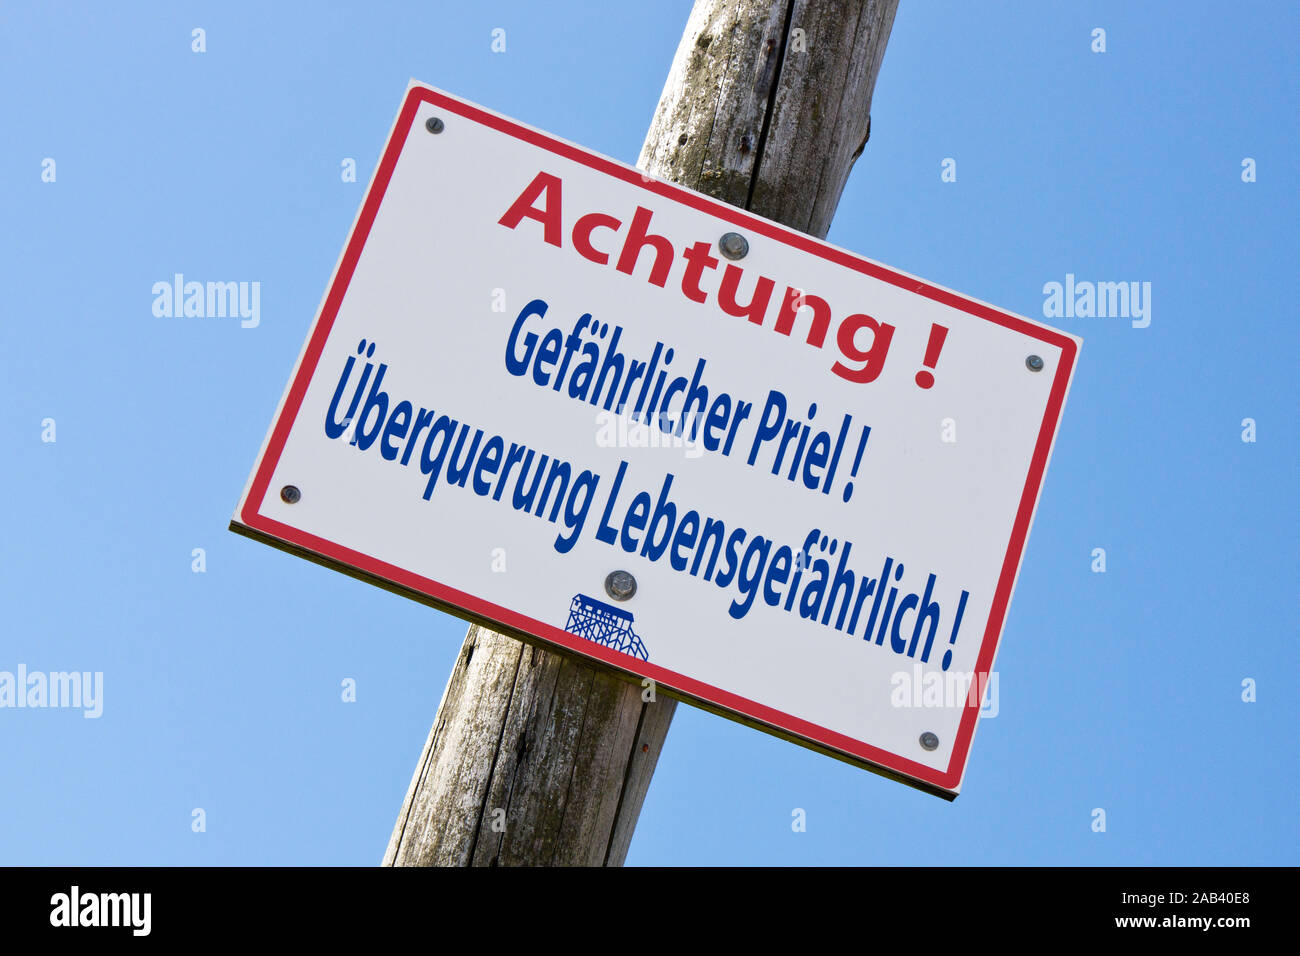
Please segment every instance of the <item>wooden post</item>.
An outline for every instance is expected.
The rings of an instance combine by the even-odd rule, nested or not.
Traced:
[[[608,673],[578,660],[472,625],[456,662],[383,859],[384,865],[622,865],[676,702]],[[850,169],[869,134],[871,97],[899,0],[696,0],[638,162],[640,169],[819,237],[825,237]]]

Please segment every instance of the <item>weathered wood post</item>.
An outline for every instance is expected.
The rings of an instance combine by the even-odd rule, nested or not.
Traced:
[[[455,665],[385,853],[383,865],[620,865],[623,861],[674,711],[675,701],[615,677],[577,660],[472,625]],[[696,0],[638,161],[640,169],[819,237],[825,237],[851,166],[867,142],[872,94],[899,0]]]

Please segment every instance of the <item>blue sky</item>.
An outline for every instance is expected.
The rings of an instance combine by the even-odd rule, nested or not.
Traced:
[[[89,721],[77,710],[0,709],[0,864],[375,864],[380,858],[466,627],[458,620],[232,534],[225,529],[411,76],[626,162],[635,161],[691,3],[377,3],[368,5],[7,3],[0,11],[0,260],[3,264],[3,488],[11,509],[1,549],[0,671],[103,671],[103,716]],[[1289,302],[1296,264],[1298,79],[1289,59],[1300,15],[1290,4],[1246,5],[1227,18],[1211,3],[974,4],[902,1],[875,94],[871,140],[843,195],[829,241],[1006,309],[1042,319],[1045,283],[1066,279],[1151,282],[1151,325],[1111,317],[1051,320],[1085,342],[999,654],[999,716],[982,722],[960,798],[951,804],[698,710],[679,708],[628,858],[628,864],[1297,864],[1297,701],[1295,359],[1300,340]],[[177,273],[261,282],[261,324],[154,317],[151,284]],[[357,703],[340,702],[340,680],[357,680]],[[341,182],[343,159],[355,158],[359,183]],[[807,832],[792,832],[791,809],[806,810]],[[506,30],[506,52],[491,52],[491,30]],[[957,182],[941,182],[943,159],[956,160]],[[1106,549],[1106,573],[1092,572],[1093,548]],[[206,30],[206,53],[191,51],[193,28]],[[205,809],[207,832],[192,832],[192,809]],[[192,549],[205,548],[206,572],[192,572]],[[44,419],[55,419],[56,442],[41,441]],[[1242,182],[1243,159],[1255,160],[1256,182]],[[1256,442],[1242,441],[1244,418],[1256,421]],[[1091,50],[1096,27],[1106,30],[1106,52]]]

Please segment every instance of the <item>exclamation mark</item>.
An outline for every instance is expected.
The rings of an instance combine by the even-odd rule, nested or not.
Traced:
[[[949,644],[955,644],[969,594],[967,591],[963,590],[961,595],[952,630],[949,640]],[[952,659],[952,650],[948,649],[945,653],[942,662],[942,669],[945,671],[950,667]]]
[[[864,426],[854,459],[851,471],[851,478],[856,477],[871,429],[871,426]],[[850,480],[845,483],[843,494],[843,501],[848,503],[853,491],[853,482]]]
[[[926,349],[923,364],[926,367],[915,374],[915,381],[918,386],[924,389],[930,389],[934,383],[934,376],[930,370],[934,369],[948,332],[947,328],[936,324],[932,324]]]

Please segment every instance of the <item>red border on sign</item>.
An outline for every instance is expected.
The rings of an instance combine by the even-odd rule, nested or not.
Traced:
[[[434,90],[414,86],[408,93],[319,316],[256,472],[240,517],[247,527],[516,631],[525,633],[775,728],[943,790],[952,791],[960,784],[981,704],[967,701],[947,769],[939,770],[593,642],[259,514],[260,508],[421,102],[428,103],[592,169],[732,223],[750,231],[1055,346],[1061,353],[997,585],[975,670],[977,675],[989,674],[1076,357],[1077,345],[1073,338],[829,246],[820,241],[670,183],[643,179],[639,172]]]

